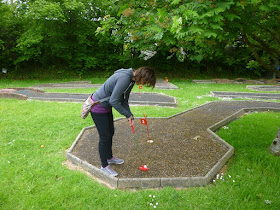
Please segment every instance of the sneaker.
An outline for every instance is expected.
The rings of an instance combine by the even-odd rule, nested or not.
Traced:
[[[112,169],[110,165],[108,165],[108,166],[104,168],[102,166],[101,169],[99,169],[111,176],[115,176],[114,177],[118,175],[118,173]]]
[[[107,160],[108,164],[122,164],[125,162],[123,161],[125,160],[114,157],[111,157],[113,158]]]

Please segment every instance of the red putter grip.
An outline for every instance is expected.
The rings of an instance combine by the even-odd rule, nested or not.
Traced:
[[[135,130],[133,125],[131,126],[133,134],[135,134]]]

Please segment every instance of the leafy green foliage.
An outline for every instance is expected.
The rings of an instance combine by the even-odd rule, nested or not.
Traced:
[[[255,58],[256,62],[258,62],[264,68],[274,72],[280,76],[280,71],[276,67],[280,62],[280,52],[279,48],[280,44],[280,28],[279,24],[280,16],[280,6],[278,1],[272,0],[265,1],[259,0],[261,1],[245,1],[239,4],[239,7],[234,8],[236,14],[239,14],[240,18],[239,24],[243,26],[239,29],[242,35],[243,40],[250,49]],[[236,25],[235,31],[238,26],[240,25]]]
[[[90,70],[100,68],[105,69],[109,64],[109,68],[116,68],[121,66],[123,46],[120,42],[110,40],[110,37],[95,35],[95,31],[99,25],[99,19],[104,16],[107,7],[109,7],[109,1],[89,1],[81,0],[77,1],[63,0],[45,1],[47,0],[39,0],[25,1],[16,1],[16,8],[5,3],[0,5],[5,7],[7,11],[11,10],[9,14],[16,20],[21,20],[21,25],[24,29],[15,40],[13,47],[18,56],[14,58],[13,63],[20,69],[24,69],[25,66],[36,65],[41,69],[62,68],[71,71],[80,76]],[[4,49],[4,43],[0,37],[0,49]],[[8,39],[8,35],[3,38],[4,42]],[[4,16],[8,19],[8,15]],[[15,11],[13,13],[12,7]]]
[[[254,73],[260,77],[264,70],[273,71],[279,75],[278,71],[280,52],[279,22],[280,12],[279,2],[275,0],[252,0],[248,1],[238,0],[192,0],[188,1],[180,0],[169,0],[165,1],[151,0],[138,1],[126,0],[87,0],[19,0],[10,5],[2,0],[0,4],[0,12],[3,17],[0,21],[0,66],[14,69],[15,74],[19,72],[28,74],[29,69],[41,69],[50,71],[55,69],[59,72],[71,72],[77,76],[81,76],[99,69],[103,70],[108,75],[114,70],[121,67],[136,67],[153,63],[164,73],[172,64],[176,66],[184,64],[182,70],[173,68],[174,74],[181,70],[183,75],[185,70],[195,67],[202,73],[206,73],[211,69],[217,75],[221,70],[252,74],[245,68],[249,61],[254,60],[261,66]],[[146,53],[155,54],[158,61],[148,61]],[[165,61],[166,66],[161,65],[166,58],[170,61]]]
[[[141,7],[137,1],[136,1],[130,3],[130,7],[122,7],[119,13],[120,17],[110,17],[111,21],[103,21],[103,26],[102,31],[106,31],[110,27],[117,27],[118,35],[124,38],[131,37],[130,47],[140,50],[150,50],[169,51],[172,55],[176,55],[179,60],[184,61],[187,57],[193,60],[199,61],[213,55],[219,55],[223,49],[221,47],[217,47],[218,43],[211,42],[212,39],[221,41],[225,40],[223,33],[224,20],[228,18],[232,20],[238,16],[228,13],[233,1],[218,3],[213,7],[213,1],[204,1],[204,3],[196,1],[190,1],[186,3],[181,1],[143,1]]]
[[[15,60],[17,56],[16,49],[16,43],[22,31],[22,28],[21,21],[14,16],[14,8],[13,8],[8,5],[4,1],[0,1],[0,12],[1,16],[0,21],[0,69],[4,68],[8,68],[12,66],[13,64],[14,58]]]
[[[254,57],[260,65],[270,71],[276,71],[275,63],[279,64],[279,20],[279,8],[278,1],[273,0],[267,1],[239,1],[229,0],[225,1],[211,0],[197,0],[187,1],[179,0],[157,1],[152,0],[148,1],[124,1],[120,2],[125,5],[120,8],[118,14],[102,21],[102,28],[97,29],[99,33],[105,33],[111,28],[115,28],[114,37],[121,38],[127,41],[130,49],[135,49],[140,51],[151,50],[165,52],[169,52],[168,58],[175,56],[182,62],[187,59],[199,62],[206,62],[210,60],[222,60],[230,65],[237,64],[245,66],[246,63]],[[237,60],[233,61],[232,56],[228,56],[225,52],[226,46],[232,46],[239,49],[235,51],[243,51],[241,56]],[[260,51],[264,54],[259,55]]]

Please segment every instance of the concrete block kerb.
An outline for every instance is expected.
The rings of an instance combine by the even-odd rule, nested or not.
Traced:
[[[91,174],[103,183],[105,182],[108,185],[113,188],[119,189],[136,188],[158,188],[170,186],[178,188],[184,188],[191,187],[204,186],[208,184],[213,180],[216,175],[232,156],[234,153],[234,148],[229,144],[219,137],[215,132],[220,128],[226,125],[235,120],[240,116],[248,112],[255,111],[275,111],[280,112],[280,108],[266,107],[255,107],[251,108],[245,108],[241,109],[228,117],[211,126],[207,128],[207,132],[218,142],[228,149],[218,161],[208,172],[205,176],[193,177],[183,177],[165,178],[161,177],[151,178],[124,178],[112,177],[104,173],[98,168],[79,158],[72,154],[72,152],[83,134],[87,129],[91,129],[96,126],[84,127],[73,143],[67,154],[67,157],[70,162],[81,167],[85,170]],[[200,106],[172,116],[164,119],[169,119],[177,116],[181,114],[202,107]],[[211,102],[206,104],[217,103],[218,102]],[[114,120],[116,121],[121,119],[121,118]],[[205,106],[205,104],[201,106]]]

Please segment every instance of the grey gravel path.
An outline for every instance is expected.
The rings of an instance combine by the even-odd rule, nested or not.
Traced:
[[[241,98],[258,99],[275,100],[280,100],[280,93],[259,93],[241,92],[233,92],[215,91],[211,91],[211,95],[215,97],[224,98]]]
[[[249,89],[257,91],[280,91],[280,85],[249,85],[245,87],[248,89]]]
[[[64,93],[48,93],[41,91],[42,92],[35,91],[28,89],[20,89],[22,90],[17,90],[13,93],[18,94],[20,94],[28,97],[28,100],[38,100],[53,101],[74,102],[84,102],[90,94],[86,94]],[[166,94],[154,93],[140,93],[132,92],[129,99],[129,103],[132,105],[148,105],[157,106],[176,107],[177,105],[176,99],[174,97],[165,95]]]
[[[81,88],[98,88],[103,84],[92,84],[91,81],[72,81],[72,82],[54,83],[39,84],[37,85],[32,86],[32,88],[49,89],[62,89]],[[177,89],[179,88],[175,85],[160,78],[158,78],[155,87],[157,89]]]
[[[207,132],[207,128],[225,119],[242,109],[247,108],[251,109],[258,108],[275,109],[280,109],[280,103],[255,101],[221,101],[217,102],[212,102],[167,118],[148,118],[150,135],[154,142],[152,145],[146,142],[147,138],[146,127],[140,124],[140,120],[135,120],[135,126],[136,136],[140,144],[143,160],[151,169],[148,173],[143,173],[137,169],[139,162],[131,131],[125,119],[116,121],[115,126],[114,145],[113,150],[115,155],[125,159],[125,164],[118,166],[113,166],[118,172],[120,178],[135,178],[139,177],[143,178],[162,177],[191,177],[204,176],[217,162],[226,153],[228,149],[215,140],[216,139]],[[99,168],[100,164],[98,153],[98,136],[96,128],[92,127],[83,134],[71,153],[75,156]]]
[[[91,81],[74,81],[70,82],[54,83],[50,83],[40,84],[32,86],[32,88],[49,89],[65,89],[82,88],[98,88],[102,85],[100,84],[92,84]]]

